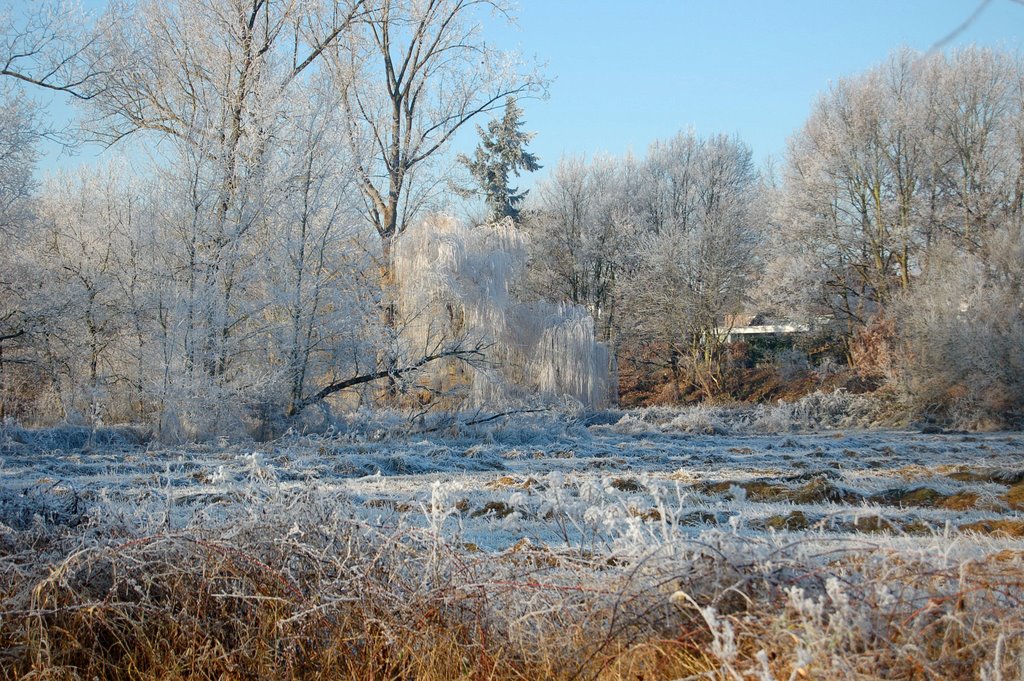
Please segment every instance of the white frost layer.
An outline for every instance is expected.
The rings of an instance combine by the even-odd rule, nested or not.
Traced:
[[[81,445],[59,449],[56,440],[28,431],[0,431],[0,523],[12,529],[119,517],[173,529],[216,522],[237,508],[298,495],[325,499],[370,522],[433,527],[451,539],[498,551],[523,539],[565,550],[621,551],[694,540],[708,532],[763,539],[781,531],[799,534],[813,547],[846,541],[952,549],[965,554],[997,545],[1024,548],[1024,539],[962,536],[955,528],[968,523],[1002,519],[1021,520],[1021,512],[1006,506],[1006,490],[1024,476],[1024,435],[1015,432],[977,435],[865,431],[794,433],[786,435],[732,434],[709,435],[673,430],[667,413],[656,423],[645,422],[646,413],[634,412],[619,419],[631,423],[629,429],[546,416],[514,419],[468,435],[448,432],[395,434],[369,427],[331,436],[293,436],[263,445],[200,445],[155,451],[131,444]],[[945,496],[962,493],[978,497],[967,509],[898,501],[903,493],[923,488]],[[892,536],[854,532],[854,525],[865,518]],[[799,511],[803,517],[794,528],[771,521]],[[807,491],[807,497],[779,495],[779,490]]]
[[[403,350],[411,356],[448,343],[485,344],[490,368],[461,366],[454,370],[468,387],[468,403],[472,406],[493,406],[519,401],[526,395],[537,394],[548,400],[567,396],[591,408],[604,408],[614,399],[615,384],[610,353],[595,337],[593,320],[582,306],[518,301],[510,288],[526,265],[526,234],[509,221],[471,227],[450,218],[435,217],[410,226],[395,242],[393,260]]]

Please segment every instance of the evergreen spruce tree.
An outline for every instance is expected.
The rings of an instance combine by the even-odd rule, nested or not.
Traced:
[[[536,134],[520,130],[524,122],[521,118],[522,111],[517,105],[514,97],[509,97],[506,101],[504,117],[489,122],[486,130],[476,126],[481,139],[472,159],[463,154],[459,154],[458,161],[467,167],[479,189],[463,193],[468,194],[474,193],[482,194],[485,198],[491,219],[496,221],[507,216],[518,222],[519,208],[528,191],[509,186],[509,175],[519,176],[521,170],[532,172],[542,168],[535,155],[526,151],[525,147]]]

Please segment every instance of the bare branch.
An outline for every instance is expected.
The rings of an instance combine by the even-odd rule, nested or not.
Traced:
[[[459,345],[446,348],[434,353],[425,355],[414,362],[403,367],[382,369],[329,384],[316,393],[298,402],[287,416],[292,416],[338,392],[359,385],[391,377],[399,377],[409,373],[414,372],[435,361],[446,358],[458,359],[462,361],[485,360],[484,345],[478,344],[470,348]]]
[[[97,95],[103,70],[99,63],[105,58],[106,38],[104,25],[89,27],[83,24],[80,10],[63,0],[24,3],[26,10],[23,16],[0,15],[0,25],[4,25],[4,34],[0,41],[0,77],[5,77],[48,90],[65,93],[81,100],[88,100]]]

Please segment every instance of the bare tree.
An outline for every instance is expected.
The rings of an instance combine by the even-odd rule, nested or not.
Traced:
[[[343,151],[342,112],[329,88],[320,88],[292,101],[287,110],[293,122],[284,132],[288,144],[271,158],[273,184],[281,190],[282,198],[272,209],[270,219],[274,227],[261,233],[266,256],[255,283],[267,305],[263,313],[270,342],[265,352],[280,372],[278,395],[273,397],[285,415],[295,416],[311,392],[317,392],[324,382],[333,383],[364,371],[374,360],[375,343],[380,331],[374,269],[366,241],[377,239],[360,225],[361,200],[353,184],[354,173]]]
[[[26,85],[64,93],[80,99],[88,99],[95,95],[100,71],[98,62],[105,53],[105,25],[90,26],[77,6],[61,1],[41,0],[37,2],[14,3],[6,2],[0,7],[0,233],[6,245],[0,257],[0,335],[0,417],[5,413],[7,390],[4,344],[27,343],[33,314],[26,306],[26,251],[32,224],[31,197],[35,184],[32,177],[37,155],[37,142],[45,135],[68,141],[41,125],[39,111],[19,86]],[[9,350],[7,363],[11,362]]]
[[[967,249],[979,248],[990,228],[1021,209],[1021,137],[1018,133],[1020,68],[1016,57],[974,48],[951,54],[922,56],[906,50],[895,53],[886,63],[859,76],[839,81],[820,99],[802,130],[792,138],[784,185],[776,213],[776,256],[769,267],[773,289],[791,294],[783,305],[805,309],[807,316],[832,316],[848,339],[913,285],[914,277],[927,267],[931,244],[949,237]]]
[[[30,313],[26,308],[23,294],[28,280],[29,265],[23,256],[32,216],[31,198],[35,187],[33,172],[37,156],[37,108],[21,93],[0,87],[0,238],[5,246],[0,250],[0,419],[6,412],[8,366],[16,352],[15,345],[25,343]]]
[[[1019,56],[996,51],[973,48],[955,53],[951,59],[936,60],[932,85],[937,100],[943,104],[937,108],[937,147],[945,162],[937,165],[938,180],[942,184],[948,198],[945,229],[967,248],[977,247],[1008,212],[1020,212],[1019,204],[1013,206],[1014,194],[1020,190],[1011,183],[1019,180],[1022,163],[1020,141],[1014,137],[1019,126],[1022,66]]]
[[[125,177],[112,166],[99,169],[82,169],[73,174],[61,174],[50,179],[38,204],[39,232],[32,250],[39,276],[48,292],[49,303],[33,329],[34,339],[42,345],[41,360],[49,373],[66,418],[79,412],[98,418],[103,412],[111,413],[110,390],[127,378],[133,368],[121,350],[126,346],[135,312],[128,307],[139,299],[125,296],[118,282],[123,260],[132,252],[132,228],[140,222],[140,204]]]
[[[321,3],[302,3],[291,0],[175,0],[171,2],[142,1],[136,8],[136,20],[119,22],[101,72],[102,88],[92,104],[92,128],[102,141],[113,143],[138,131],[150,131],[184,139],[202,146],[211,146],[211,140],[237,153],[246,135],[254,134],[252,116],[258,106],[280,97],[330,49],[335,48],[363,13],[366,0],[325,0]]]
[[[641,365],[670,369],[677,380],[686,377],[712,393],[724,338],[720,330],[723,320],[743,303],[757,263],[761,236],[760,187],[749,149],[739,141],[723,136],[704,139],[692,133],[680,133],[669,140],[653,143],[642,160],[602,158],[589,163],[574,158],[560,160],[551,177],[536,187],[526,224],[531,233],[530,289],[549,300],[584,305],[597,322],[602,336],[615,342],[619,355]]]
[[[37,158],[37,141],[38,115],[36,106],[21,93],[0,88],[0,235],[12,239],[23,227],[29,216],[29,203],[34,187],[33,172]]]
[[[250,235],[265,221],[264,167],[282,120],[277,115],[304,73],[349,30],[362,11],[363,1],[304,3],[281,0],[179,0],[175,2],[145,2],[138,7],[139,21],[125,22],[112,40],[111,67],[105,72],[102,91],[89,103],[93,113],[91,127],[101,139],[111,143],[143,131],[170,142],[181,167],[194,179],[193,212],[185,244],[191,258],[189,290],[202,296],[188,315],[195,329],[204,329],[189,345],[189,364],[213,376],[224,375],[236,350],[234,345],[252,311],[238,303]]]
[[[350,142],[357,160],[368,216],[383,242],[387,261],[391,240],[404,229],[408,217],[409,184],[416,169],[434,157],[464,125],[478,115],[501,107],[507,97],[541,93],[546,83],[536,71],[523,72],[519,64],[506,53],[489,46],[481,36],[478,15],[486,10],[510,19],[509,8],[498,0],[372,0],[357,39],[350,42],[347,50],[339,51],[334,64],[346,111]]]
[[[94,328],[96,359],[71,381],[94,384],[114,375],[121,385],[148,386],[132,398],[140,411],[154,408],[169,433],[182,425],[194,435],[241,419],[245,414],[292,415],[329,395],[385,377],[396,377],[443,357],[460,357],[466,348],[451,348],[389,363],[381,351],[380,288],[368,247],[352,227],[360,223],[362,193],[350,181],[364,175],[352,171],[347,107],[340,101],[350,83],[336,71],[318,68],[328,54],[337,66],[359,40],[358,29],[376,25],[381,7],[366,0],[299,2],[291,0],[177,0],[140,2],[133,18],[112,30],[99,88],[87,103],[87,125],[97,139],[112,145],[132,137],[151,149],[151,235],[132,233],[123,258],[116,252],[97,269],[93,254],[106,240],[86,244],[69,226],[55,220],[54,243],[83,243],[79,258],[70,248],[61,248],[62,272],[102,272],[102,287],[90,276],[85,296],[113,291],[145,306],[117,322],[133,332],[109,335],[111,325],[74,301],[64,320],[85,319],[86,340]],[[446,56],[438,55],[408,68],[420,91],[411,93],[419,121],[451,104],[447,78],[454,72]],[[53,347],[54,360],[79,367],[67,348]],[[143,339],[150,339],[149,367],[141,368]],[[428,37],[437,15],[425,20],[420,40]],[[417,151],[432,155],[451,135],[450,129],[434,149]],[[447,38],[424,47],[444,50]]]

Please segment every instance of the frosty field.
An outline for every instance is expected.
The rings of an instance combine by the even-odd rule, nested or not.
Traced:
[[[88,431],[9,432],[2,449],[0,510],[7,532],[37,523],[80,524],[116,516],[174,531],[230,517],[234,505],[251,506],[254,500],[312,494],[368,522],[422,526],[490,551],[501,551],[524,539],[554,550],[614,550],[617,543],[655,543],[717,531],[750,538],[785,529],[828,538],[886,532],[903,538],[972,533],[999,536],[1024,536],[1024,435],[1017,433],[980,434],[821,429],[810,432],[759,433],[767,424],[729,424],[730,411],[689,411],[612,412],[588,419],[521,419],[510,426],[463,432],[409,433],[383,423],[334,435],[292,436],[268,444],[187,446],[156,449],[129,444],[115,433],[90,437]]]
[[[292,642],[299,656],[279,647],[266,661],[245,653],[247,637],[198,624],[205,639],[222,637],[221,675],[272,674],[311,678],[464,676],[590,678],[1022,678],[1024,618],[1024,434],[862,430],[852,418],[706,409],[601,413],[592,417],[518,416],[477,425],[436,422],[434,432],[419,432],[401,420],[349,424],[322,436],[291,435],[267,444],[211,444],[158,448],[135,445],[118,433],[4,431],[0,453],[0,567],[8,676],[16,679],[43,668],[110,669],[139,647],[110,643],[142,635],[124,622],[215,607],[215,618],[259,621],[261,635]],[[145,653],[166,679],[191,675],[157,660],[183,657],[167,632],[169,650]],[[78,626],[96,634],[69,649],[60,638]],[[207,596],[180,602],[167,582]],[[424,656],[443,630],[446,652]]]

